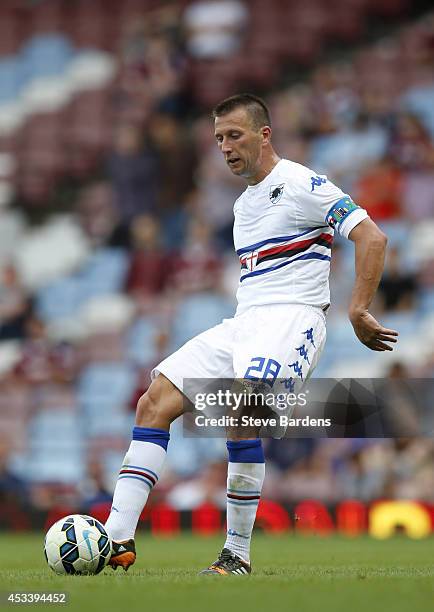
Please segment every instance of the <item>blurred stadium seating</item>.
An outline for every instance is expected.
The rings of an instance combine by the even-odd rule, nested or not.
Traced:
[[[276,148],[280,154],[325,173],[364,206],[389,236],[390,256],[374,310],[386,325],[400,330],[400,344],[391,356],[372,354],[357,341],[345,314],[353,279],[353,244],[336,240],[331,283],[333,306],[328,317],[328,343],[316,373],[320,377],[386,377],[398,361],[409,377],[434,377],[434,15],[425,4],[406,0],[276,0],[116,1],[2,0],[0,14],[0,424],[10,455],[2,468],[22,479],[34,504],[38,505],[38,483],[67,483],[78,500],[90,457],[99,456],[110,490],[134,420],[134,398],[147,387],[151,366],[192,336],[234,312],[234,291],[238,270],[230,245],[233,202],[244,186],[227,171],[216,152],[208,117],[211,106],[224,96],[246,89],[264,95],[271,106]],[[270,499],[292,500],[312,496],[332,502],[349,495],[366,500],[385,495],[434,500],[434,445],[431,439],[412,441],[333,440],[268,443],[271,460],[265,494]],[[195,476],[190,465],[210,466],[225,459],[224,442],[183,439],[179,424],[174,426],[164,492]],[[231,25],[212,17],[223,10],[232,17]]]

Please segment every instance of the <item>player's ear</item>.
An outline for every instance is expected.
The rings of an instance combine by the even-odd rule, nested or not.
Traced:
[[[270,126],[263,126],[261,129],[263,144],[263,145],[270,144],[272,131]]]

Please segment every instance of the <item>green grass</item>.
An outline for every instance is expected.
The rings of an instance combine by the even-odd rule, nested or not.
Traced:
[[[253,546],[254,574],[250,577],[198,577],[197,572],[213,560],[222,543],[222,538],[196,538],[187,535],[173,539],[157,539],[142,535],[137,541],[138,561],[128,573],[106,569],[101,575],[88,577],[72,576],[58,577],[46,566],[42,551],[43,534],[0,535],[0,591],[67,591],[70,603],[63,607],[69,610],[120,610],[124,612],[180,610],[208,612],[251,611],[278,612],[288,610],[300,612],[359,612],[418,612],[432,609],[434,592],[434,544],[432,539],[414,541],[401,537],[379,542],[368,538],[351,539],[290,536],[271,537],[260,534],[255,535]],[[38,604],[39,609],[62,607]]]

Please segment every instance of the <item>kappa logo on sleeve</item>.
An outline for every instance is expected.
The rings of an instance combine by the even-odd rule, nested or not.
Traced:
[[[276,185],[272,185],[270,186],[269,197],[272,203],[275,204],[280,200],[283,194],[284,190],[284,183]]]
[[[327,182],[327,178],[319,175],[315,176],[311,176],[311,192],[313,192],[315,188],[315,187],[319,187]]]

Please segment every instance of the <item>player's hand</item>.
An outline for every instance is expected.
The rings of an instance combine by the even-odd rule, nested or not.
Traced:
[[[350,319],[357,337],[362,343],[372,350],[377,351],[392,351],[394,348],[387,343],[397,343],[397,336],[399,335],[397,331],[385,328],[366,310],[357,312],[350,313]]]

